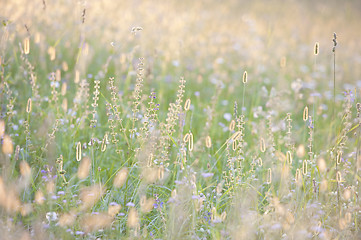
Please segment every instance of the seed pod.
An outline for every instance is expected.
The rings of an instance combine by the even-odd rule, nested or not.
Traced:
[[[302,169],[303,175],[306,175],[308,171],[307,167],[308,163],[307,165],[307,160],[304,160],[303,162]]]
[[[314,55],[318,55],[319,51],[319,44],[317,41],[314,46]]]
[[[342,155],[342,151],[338,151],[337,153],[336,160],[337,164],[339,165],[341,163]]]
[[[1,119],[0,120],[0,139],[5,133],[5,121]]]
[[[128,215],[127,226],[130,228],[138,228],[139,222],[138,212],[133,208],[131,208]]]
[[[244,84],[247,83],[247,71],[244,71],[243,76],[243,82]]]
[[[106,146],[108,139],[108,133],[106,133],[103,138],[102,144],[101,146],[101,150],[103,153],[106,149],[107,145]]]
[[[241,136],[242,132],[240,131],[235,132],[233,135],[232,134],[231,140],[235,141],[236,140]]]
[[[235,128],[235,122],[233,119],[230,123],[229,127],[229,131],[231,131],[232,132]]]
[[[235,141],[233,141],[232,145],[232,149],[234,152],[237,148],[238,143],[236,139]]]
[[[287,158],[287,162],[291,165],[293,161],[292,154],[290,151],[287,151],[286,158]]]
[[[164,167],[165,166],[161,165],[158,170],[158,179],[161,180],[164,178]]]
[[[261,137],[260,142],[260,150],[261,152],[265,152],[266,148],[265,147],[265,142],[264,138]]]
[[[56,78],[55,76],[56,81],[59,81],[57,82],[61,81],[61,70],[59,69],[57,69],[55,74]]]
[[[211,148],[212,144],[210,135],[209,137],[208,135],[205,140],[206,144],[207,149],[208,148]]]
[[[306,121],[308,120],[308,108],[307,105],[304,109],[303,114],[303,120]]]
[[[189,138],[188,147],[189,151],[193,151],[193,134],[191,133],[189,133]]]
[[[272,172],[271,168],[268,168],[267,173],[267,184],[270,184],[272,181]]]
[[[188,111],[190,107],[191,101],[190,99],[187,99],[184,106],[184,110],[187,111]]]
[[[30,50],[30,40],[28,37],[24,39],[24,54],[27,54],[25,55],[29,54]]]
[[[184,143],[185,142],[188,142],[190,137],[190,135],[188,132],[183,138]]]
[[[29,113],[31,112],[32,106],[32,101],[30,97],[27,102],[26,112]]]
[[[2,150],[4,154],[12,154],[13,152],[13,144],[11,139],[9,135],[4,135],[3,142]]]
[[[61,90],[61,95],[64,96],[65,96],[65,95],[67,91],[67,84],[65,81],[62,85]]]
[[[79,142],[77,143],[76,152],[76,160],[79,161],[81,160],[82,155],[81,142]]]
[[[336,174],[336,180],[339,184],[342,180],[341,172],[339,170]]]
[[[128,169],[126,168],[124,168],[122,169],[118,172],[114,178],[113,182],[113,186],[117,188],[119,188],[123,186],[127,178],[128,174]]]
[[[75,77],[74,81],[75,83],[79,83],[80,81],[80,74],[78,70],[77,69],[75,73]]]
[[[91,164],[91,159],[88,157],[83,157],[81,161],[79,166],[78,169],[77,175],[79,179],[83,180],[84,179],[88,176],[90,170]]]

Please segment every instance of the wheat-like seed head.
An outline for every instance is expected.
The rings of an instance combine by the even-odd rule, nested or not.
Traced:
[[[238,139],[242,134],[242,132],[240,131],[235,132],[231,137],[230,140],[233,140],[234,141]]]
[[[165,172],[164,167],[162,164],[158,169],[158,179],[161,180],[164,178],[164,170]]]
[[[48,51],[49,56],[51,61],[54,61],[56,57],[56,51],[54,47],[52,45],[50,48],[49,46],[47,53]]]
[[[338,183],[342,182],[342,176],[340,171],[337,171],[336,176],[336,180]]]
[[[32,100],[30,97],[27,102],[26,111],[28,113],[30,113],[32,108]]]
[[[88,157],[83,157],[78,168],[78,170],[77,174],[78,178],[82,180],[86,178],[89,174],[90,169],[91,165],[91,159]]]
[[[193,134],[191,133],[189,133],[189,135],[188,148],[190,152],[193,151],[193,145],[194,147],[193,142]]]
[[[234,131],[235,127],[235,122],[233,119],[230,123],[229,127],[229,131],[232,131],[230,132]]]
[[[55,80],[59,82],[61,81],[61,70],[59,69],[57,69],[55,73]]]
[[[301,170],[299,169],[296,170],[295,178],[295,182],[300,186],[302,183],[302,177]]]
[[[117,188],[119,188],[123,186],[127,178],[128,174],[128,169],[126,168],[122,168],[116,175],[113,181],[113,186]]]
[[[247,71],[244,71],[243,76],[243,83],[246,84],[247,82]]]
[[[44,203],[45,199],[43,192],[40,190],[38,190],[35,194],[35,202],[40,205]]]
[[[306,121],[308,120],[308,108],[307,105],[304,109],[303,114],[303,120]]]
[[[289,151],[287,151],[286,158],[289,165],[292,165],[293,160],[292,153]]]
[[[271,184],[272,180],[272,169],[270,168],[268,168],[267,173],[267,184]]]
[[[139,220],[138,213],[135,209],[136,208],[132,208],[129,210],[127,222],[127,226],[130,228],[137,228],[139,224]]]
[[[314,55],[318,55],[319,53],[319,44],[317,41],[314,46]]]
[[[20,168],[20,174],[25,178],[29,178],[31,175],[31,169],[29,165],[26,161],[21,161],[19,166]]]
[[[115,215],[118,214],[121,208],[121,205],[118,204],[113,202],[114,203],[109,204],[108,211],[108,215],[112,217],[113,217],[117,216]]]
[[[103,138],[101,146],[101,151],[104,152],[105,152],[105,151],[107,147],[108,137],[108,133],[106,133]]]
[[[190,109],[191,100],[189,99],[187,99],[184,105],[184,110],[187,111]]]
[[[307,160],[304,160],[303,163],[302,167],[302,171],[303,175],[306,175],[308,172],[308,165]]]
[[[265,141],[263,137],[261,137],[260,140],[260,150],[261,152],[265,152],[266,148],[265,145]]]
[[[67,84],[65,81],[62,85],[61,90],[61,95],[64,96],[65,96],[65,95],[67,91]]]
[[[80,73],[77,69],[75,72],[74,84],[75,83],[79,83],[80,81]]]
[[[4,135],[3,139],[3,143],[2,150],[4,154],[12,154],[14,150],[13,148],[13,144],[10,136],[8,135]]]
[[[64,213],[64,214],[60,216],[58,223],[61,227],[67,227],[73,225],[75,221],[77,216],[76,213],[71,211],[72,212],[66,213]]]
[[[190,137],[190,133],[186,133],[184,137],[183,136],[183,140],[186,144],[188,142]]]
[[[24,54],[28,55],[30,51],[30,41],[29,37],[28,37],[24,39]]]
[[[328,187],[328,183],[326,179],[324,179],[321,181],[320,188],[321,193],[322,192],[326,192],[326,191]]]
[[[76,148],[76,160],[79,161],[81,160],[82,156],[81,142],[78,142]]]
[[[209,136],[207,136],[205,140],[206,146],[207,148],[211,148],[212,144],[211,137]]]
[[[5,121],[1,119],[0,120],[0,138],[2,138],[4,136],[5,132]]]
[[[341,163],[342,155],[342,151],[340,150],[337,152],[336,159],[337,164],[340,164]]]
[[[317,162],[317,165],[320,172],[325,172],[327,168],[326,161],[325,162],[324,158],[319,158]]]

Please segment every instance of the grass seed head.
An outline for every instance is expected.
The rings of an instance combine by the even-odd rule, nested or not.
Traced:
[[[260,139],[260,150],[261,152],[265,152],[266,151],[265,142],[264,138],[262,136]]]
[[[184,110],[187,111],[190,109],[191,100],[189,99],[187,99],[184,105]]]
[[[319,53],[319,44],[317,41],[314,46],[314,55],[318,55]]]
[[[147,200],[146,196],[143,196],[140,201],[140,208],[141,212],[146,213],[150,212],[153,208],[155,203],[155,200],[152,198],[148,198]]]
[[[61,227],[68,227],[72,226],[75,222],[77,216],[76,213],[71,211],[72,212],[67,213],[64,213],[64,214],[60,216],[58,223]]]
[[[87,233],[92,232],[110,227],[113,220],[113,217],[109,216],[107,213],[100,213],[98,214],[85,214],[80,221],[82,229]]]
[[[30,51],[30,41],[29,37],[28,37],[24,39],[24,54],[28,55]]]
[[[30,178],[31,174],[31,169],[29,165],[26,161],[21,161],[19,166],[20,168],[20,173],[22,176],[22,177],[26,178]]]
[[[304,109],[303,114],[303,121],[307,121],[308,119],[308,108],[307,105]]]
[[[211,148],[212,144],[211,137],[209,136],[207,136],[205,140],[206,146],[207,148]]]
[[[38,190],[35,194],[35,202],[40,205],[42,205],[44,203],[45,199],[43,192],[40,190]]]
[[[89,173],[91,166],[91,159],[88,157],[83,157],[79,165],[77,174],[78,178],[82,180],[86,178],[89,174]]]
[[[324,157],[323,159],[322,157],[317,160],[317,165],[320,172],[324,173],[327,169],[327,165],[325,159],[324,161]]]
[[[5,132],[5,121],[2,119],[0,119],[0,138],[2,138],[4,136]]]
[[[138,212],[137,212],[135,208],[131,207],[128,214],[127,225],[130,228],[138,228],[139,222]]]
[[[80,199],[82,202],[81,210],[85,210],[93,206],[101,197],[104,193],[104,189],[102,185],[98,184],[96,184],[91,186],[82,188],[80,191]]]
[[[27,102],[26,111],[28,113],[30,113],[32,108],[32,100],[30,97]]]
[[[12,154],[14,150],[12,141],[9,135],[5,135],[3,138],[3,143],[2,150],[4,154]]]
[[[230,132],[234,131],[235,127],[235,122],[233,119],[230,123],[229,127],[229,131],[232,131]]]
[[[114,178],[113,182],[113,186],[117,188],[119,188],[123,186],[126,181],[128,174],[128,169],[126,168],[122,168],[116,175]]]
[[[113,203],[110,204],[108,208],[108,215],[112,217],[113,217],[117,216],[115,215],[118,214],[121,208],[121,205],[118,204],[113,202]]]
[[[82,158],[82,149],[81,142],[78,142],[76,148],[76,160],[79,162]]]
[[[247,71],[244,71],[243,76],[243,83],[246,84],[247,82]]]

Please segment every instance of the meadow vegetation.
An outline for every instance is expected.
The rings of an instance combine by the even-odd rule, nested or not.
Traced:
[[[361,60],[360,35],[361,5],[359,1],[249,1],[178,1],[44,0],[40,1],[2,0],[0,10],[0,133],[1,141],[0,164],[0,239],[294,239],[361,239],[360,175],[361,165]]]

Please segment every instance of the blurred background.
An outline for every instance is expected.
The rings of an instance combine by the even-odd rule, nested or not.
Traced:
[[[147,72],[145,84],[151,89],[170,90],[177,84],[180,76],[185,76],[193,92],[201,91],[215,85],[228,88],[231,93],[240,86],[243,71],[248,70],[250,84],[256,86],[265,85],[268,90],[289,88],[302,81],[302,87],[315,89],[320,92],[328,92],[332,86],[333,67],[332,46],[333,31],[337,33],[337,58],[336,75],[340,91],[356,85],[361,88],[360,75],[361,51],[359,43],[360,35],[361,2],[356,0],[342,1],[297,1],[293,0],[281,1],[276,0],[258,1],[187,1],[112,1],[103,0],[92,1],[50,0],[22,1],[16,0],[2,1],[0,12],[1,21],[7,25],[9,41],[2,41],[1,51],[11,54],[19,50],[19,44],[27,37],[31,38],[31,48],[39,58],[35,64],[35,68],[47,69],[51,72],[65,64],[69,67],[64,79],[74,79],[75,69],[80,72],[81,79],[94,74],[106,67],[109,75],[116,76],[116,82],[124,91],[133,89],[134,85],[125,83],[127,78],[135,75],[139,57],[144,57]],[[319,41],[320,51],[318,56],[314,57],[314,44]],[[204,95],[210,97],[213,91],[206,91]]]

